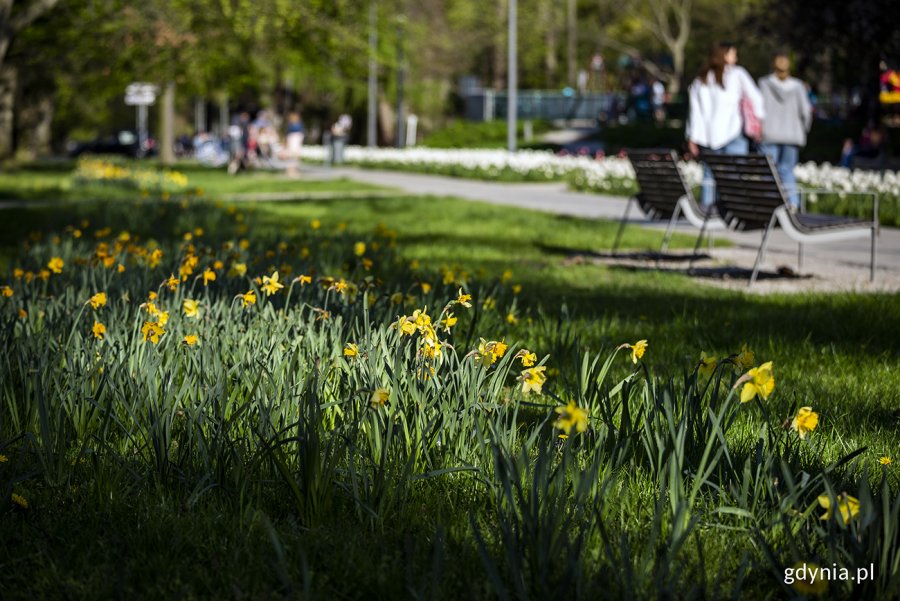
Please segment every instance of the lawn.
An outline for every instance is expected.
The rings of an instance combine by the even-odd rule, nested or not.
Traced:
[[[888,599],[900,594],[900,483],[896,464],[880,464],[900,443],[900,305],[894,295],[749,295],[704,286],[682,275],[603,266],[581,258],[609,251],[616,225],[446,198],[379,197],[296,202],[220,203],[215,196],[242,191],[304,191],[332,185],[259,176],[230,179],[187,171],[190,188],[203,185],[204,194],[165,199],[117,188],[116,198],[8,210],[0,226],[0,290],[0,335],[7,351],[0,364],[0,477],[5,499],[0,515],[0,585],[6,598],[427,598],[788,598],[822,582],[785,584],[785,570],[802,563],[875,572],[873,578],[827,582],[827,598]],[[623,244],[631,249],[658,246],[661,232],[630,228]],[[372,188],[343,181],[335,194]],[[64,260],[58,275],[48,266],[54,256]],[[10,175],[3,189],[27,187]],[[808,406],[819,416],[816,425],[799,408]],[[691,237],[676,237],[673,247],[690,246]]]

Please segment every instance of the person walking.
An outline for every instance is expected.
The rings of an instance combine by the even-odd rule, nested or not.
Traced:
[[[773,57],[773,72],[759,81],[759,85],[763,98],[766,117],[763,121],[761,151],[771,157],[777,168],[781,180],[789,196],[791,204],[797,208],[800,204],[800,196],[794,174],[794,168],[799,160],[799,151],[806,143],[806,137],[813,121],[813,111],[805,84],[800,80],[790,76],[790,60],[786,53],[780,52]]]
[[[707,60],[689,87],[689,112],[686,130],[686,136],[691,154],[702,159],[704,153],[745,154],[749,153],[749,139],[743,134],[748,120],[743,117],[741,108],[742,102],[752,109],[754,118],[763,119],[765,115],[762,96],[755,82],[746,70],[737,64],[737,50],[734,44],[723,42],[713,46]],[[711,171],[705,165],[701,201],[705,208],[714,202],[714,187]]]

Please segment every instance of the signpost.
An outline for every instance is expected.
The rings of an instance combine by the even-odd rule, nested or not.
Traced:
[[[147,107],[154,104],[158,90],[158,86],[148,83],[136,82],[126,86],[125,104],[131,106],[137,106],[137,128],[139,147],[142,152],[147,150]]]

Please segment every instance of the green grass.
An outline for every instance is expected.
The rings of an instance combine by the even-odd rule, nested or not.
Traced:
[[[270,171],[243,172],[236,176],[230,176],[223,169],[213,169],[189,163],[181,163],[174,169],[187,175],[190,189],[201,189],[205,195],[216,197],[233,194],[274,193],[290,193],[307,194],[382,191],[386,189],[373,185],[344,179],[328,180],[312,180],[284,176],[284,172]],[[95,183],[84,184],[76,182],[72,174],[72,165],[67,162],[56,165],[27,164],[0,172],[0,200],[35,200],[58,201],[87,200],[132,200],[135,196],[135,190],[120,186]],[[142,169],[153,169],[156,163],[148,161],[128,161],[123,164]]]
[[[486,122],[475,122],[464,120],[456,120],[447,126],[430,133],[425,138],[421,145],[432,148],[506,148],[507,142],[507,125],[505,121],[501,120]],[[551,130],[550,123],[542,120],[532,120],[532,132],[536,136]],[[517,138],[520,144],[528,144],[523,141],[524,131],[524,121],[518,121],[517,126]]]
[[[11,459],[0,465],[1,492],[27,495],[29,510],[0,505],[0,585],[6,598],[266,598],[277,596],[312,598],[542,598],[699,597],[785,598],[778,570],[799,560],[852,567],[878,562],[879,579],[870,585],[831,583],[829,598],[891,599],[900,588],[898,466],[875,466],[878,456],[895,454],[900,440],[900,304],[893,295],[751,295],[704,286],[680,274],[622,269],[572,259],[609,250],[616,225],[446,198],[380,198],[217,206],[200,202],[82,202],[62,207],[7,210],[0,226],[0,270],[38,269],[50,254],[66,255],[65,274],[29,287],[11,280],[17,294],[0,302],[0,334],[8,351],[0,364],[0,451]],[[451,308],[461,319],[449,335],[441,386],[417,378],[411,347],[398,353],[391,320],[425,306],[434,318],[462,284],[475,295],[473,309]],[[216,258],[248,264],[246,278],[219,277],[209,288],[187,281],[174,294],[160,289],[160,306],[170,310],[169,335],[158,347],[140,341],[141,301],[179,264],[183,233],[197,226],[206,231],[196,242],[202,267]],[[283,293],[243,312],[231,299],[253,285],[251,277],[285,267],[377,285],[371,310],[314,286],[293,288],[289,311]],[[776,389],[768,401],[740,406],[724,398],[735,375],[723,365],[710,385],[694,371],[702,351],[721,358],[738,352],[744,343],[775,366]],[[139,245],[153,239],[166,252],[164,265],[149,270],[136,258],[119,277],[99,266],[75,267],[74,258],[93,252],[92,229],[128,230]],[[484,374],[465,357],[481,336],[533,349],[552,372],[541,396],[520,394],[514,350]],[[862,499],[862,519],[847,526],[818,520],[816,495],[846,491]],[[591,411],[590,429],[563,444],[555,436],[553,407],[571,401]],[[109,327],[108,342],[90,338],[91,309],[78,321],[79,305],[101,287],[109,293],[110,304],[96,314]],[[780,424],[805,404],[820,412],[820,426],[802,443]],[[636,367],[622,350],[603,371],[616,345],[646,338],[651,347]],[[662,232],[628,228],[624,247],[657,247]],[[366,410],[369,390],[386,384],[396,393],[385,410]],[[203,299],[204,319],[195,323],[180,316],[180,300],[189,296]],[[352,249],[361,240],[375,266],[367,273]],[[9,302],[27,305],[31,330],[23,329]],[[357,341],[366,357],[342,359],[341,346]],[[201,347],[177,345],[182,332],[200,331]],[[64,227],[90,219],[83,238],[74,241]],[[395,290],[415,296],[411,305],[392,305]],[[320,322],[311,307],[328,307],[333,317]],[[673,247],[690,246],[691,237],[677,237]],[[838,461],[861,448],[861,454],[843,465]]]

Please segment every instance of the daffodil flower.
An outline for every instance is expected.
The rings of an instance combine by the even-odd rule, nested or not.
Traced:
[[[858,517],[860,509],[859,500],[845,493],[843,493],[837,496],[837,507],[844,523],[848,523],[850,519]],[[827,512],[820,517],[821,520],[828,520],[832,518],[834,512],[834,508],[830,495],[821,495],[817,498],[819,505]]]
[[[773,363],[769,361],[755,368],[749,370],[745,376],[738,380],[738,384],[743,380],[750,380],[745,382],[741,391],[741,395],[740,399],[743,404],[754,399],[757,395],[765,401],[774,389],[775,381],[773,374]]]
[[[807,433],[812,432],[817,426],[819,419],[818,413],[813,412],[811,407],[801,407],[791,423],[791,428],[796,431],[801,439],[805,438]]]
[[[262,289],[268,297],[276,293],[285,286],[279,282],[279,276],[278,271],[275,271],[271,277],[267,276],[263,276],[263,284]]]
[[[369,403],[372,408],[377,409],[385,406],[390,396],[390,390],[386,388],[377,388],[370,397]]]
[[[543,385],[546,381],[545,366],[539,366],[526,369],[521,372],[520,379],[522,382],[522,392],[526,394],[532,391],[541,394]]]
[[[566,407],[558,407],[554,410],[559,416],[554,424],[554,428],[564,431],[567,438],[571,434],[573,427],[578,433],[586,432],[588,425],[588,415],[585,410],[577,406],[574,401],[570,401]]]

